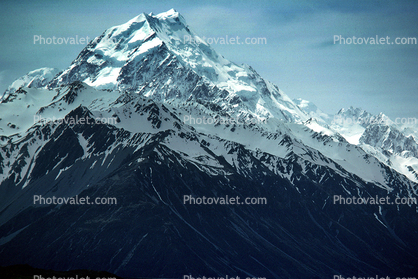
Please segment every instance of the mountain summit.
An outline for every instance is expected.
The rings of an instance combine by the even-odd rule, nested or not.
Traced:
[[[213,49],[190,29],[181,15],[174,10],[155,15],[149,14],[142,14],[121,25],[113,27],[107,30],[100,36],[96,38],[80,53],[75,61],[64,71],[50,82],[49,89],[76,81],[82,81],[87,84],[98,89],[117,89],[123,91],[132,91],[147,96],[164,100],[186,101],[190,98],[198,98],[217,103],[223,108],[227,104],[237,104],[255,117],[267,118],[272,117],[287,121],[302,121],[307,119],[307,115],[302,111],[282,92],[274,85],[260,77],[252,68],[244,65],[240,66],[225,59]]]

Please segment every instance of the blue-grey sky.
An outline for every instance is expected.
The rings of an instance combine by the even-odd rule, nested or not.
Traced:
[[[383,112],[392,118],[401,117],[418,117],[418,44],[401,45],[395,44],[395,38],[418,38],[418,1],[394,1],[378,0],[348,1],[302,0],[268,1],[264,0],[250,1],[217,0],[213,1],[135,1],[127,0],[97,1],[19,1],[1,0],[0,5],[0,92],[4,91],[12,81],[30,71],[42,67],[54,67],[62,69],[68,67],[85,45],[46,45],[34,44],[34,36],[51,37],[96,37],[109,27],[124,23],[141,13],[159,13],[174,8],[184,16],[191,29],[200,36],[212,37],[238,36],[242,38],[266,38],[267,44],[245,45],[211,45],[226,58],[239,64],[244,63],[250,65],[264,77],[276,84],[290,97],[310,100],[327,113],[335,113],[342,107],[361,107],[373,113]],[[334,35],[340,35],[344,38],[390,37],[389,44],[334,44]]]

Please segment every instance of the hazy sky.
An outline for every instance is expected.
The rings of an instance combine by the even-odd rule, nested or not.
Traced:
[[[42,67],[54,67],[62,69],[68,67],[85,45],[46,45],[34,44],[34,36],[51,37],[96,37],[109,27],[124,23],[141,13],[160,13],[173,8],[182,14],[191,28],[201,37],[212,37],[238,36],[242,38],[266,38],[267,44],[247,45],[211,45],[226,58],[239,64],[244,63],[249,64],[265,78],[276,84],[290,97],[310,100],[327,113],[335,113],[342,107],[361,107],[373,113],[383,112],[392,118],[401,117],[418,117],[418,44],[395,44],[395,38],[418,38],[418,1],[324,1],[305,1],[301,0],[275,1],[132,1],[128,0],[106,1],[17,1],[1,0],[0,5],[0,95],[12,81],[30,71]],[[334,35],[344,38],[377,38],[389,38],[389,44],[334,44]]]

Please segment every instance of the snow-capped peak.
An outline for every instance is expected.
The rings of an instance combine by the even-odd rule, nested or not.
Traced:
[[[2,96],[0,96],[0,103],[9,100],[9,101],[14,98],[15,93],[18,89],[22,87],[35,88],[40,88],[45,86],[59,73],[59,69],[53,68],[43,67],[45,68],[40,68],[29,72],[23,76],[14,81],[6,90]]]
[[[202,88],[211,98],[211,102],[222,102],[221,107],[235,105],[239,103],[252,113],[264,118],[274,117],[286,121],[304,121],[309,117],[274,85],[263,79],[254,70],[247,66],[240,66],[224,58],[220,55],[190,29],[184,19],[179,13],[172,9],[164,13],[155,15],[151,14],[142,14],[121,25],[112,27],[91,42],[79,55],[70,67],[50,83],[49,88],[70,84],[75,81],[81,81],[98,89],[118,89],[122,91],[134,91],[150,97],[154,96],[158,99],[166,100],[170,98],[185,101],[189,99],[195,87]],[[184,88],[180,80],[186,81],[195,80],[194,88]],[[160,86],[156,86],[155,80],[160,82]],[[207,93],[213,90],[218,93]],[[168,78],[161,79],[161,75]]]
[[[296,98],[298,99],[293,99],[293,102],[300,108],[305,112],[312,118],[315,118],[317,122],[327,123],[329,122],[331,117],[318,108],[315,104],[309,101],[305,100],[301,98]]]
[[[176,18],[180,17],[180,15],[176,10],[172,8],[173,9],[168,10],[167,12],[163,12],[159,14],[158,14],[155,16],[159,19]],[[153,13],[149,14],[152,15],[152,14]]]

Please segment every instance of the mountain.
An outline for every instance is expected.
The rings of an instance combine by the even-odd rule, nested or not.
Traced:
[[[418,158],[418,145],[413,136],[407,137],[395,128],[387,125],[369,125],[366,129],[361,138],[360,137],[360,142],[379,148],[386,151],[397,154],[402,155],[405,157],[413,157]]]
[[[357,143],[347,139],[340,126],[331,123],[332,119],[306,100],[292,100],[275,85],[265,80],[250,66],[236,64],[219,55],[193,32],[178,12],[171,10],[157,15],[142,14],[124,24],[110,28],[87,45],[69,67],[58,73],[48,82],[35,87],[23,86],[14,93],[16,97],[0,101],[0,265],[28,264],[36,268],[59,270],[85,269],[106,271],[126,278],[175,278],[185,276],[232,276],[276,278],[329,278],[339,274],[343,276],[378,274],[389,276],[411,276],[418,271],[417,204],[393,204],[398,200],[417,197],[418,184],[414,177],[404,175],[405,169],[384,159],[384,148],[409,149],[408,158],[413,159],[414,144],[402,135],[388,136],[386,141],[378,140],[388,131],[365,126]],[[342,199],[354,198],[375,202],[370,204],[340,204]],[[222,199],[230,201],[254,201],[249,204],[213,203]],[[211,197],[212,204],[187,202]],[[102,203],[80,204],[88,199]],[[185,36],[192,36],[195,40],[183,41]],[[50,204],[40,204],[43,197]],[[51,202],[60,198],[59,205]],[[388,203],[378,202],[383,197]]]
[[[300,98],[293,100],[302,110],[312,118],[309,122],[319,123],[318,127],[326,128],[335,133],[341,136],[350,143],[360,148],[369,155],[375,157],[384,164],[403,174],[413,181],[418,183],[418,178],[417,174],[418,168],[418,157],[416,152],[418,145],[416,138],[416,129],[415,125],[416,119],[397,118],[394,122],[389,117],[382,113],[374,115],[361,108],[357,108],[341,109],[336,115],[329,115],[320,110],[316,105],[309,101],[303,100]]]
[[[10,101],[16,97],[15,92],[19,90],[21,87],[36,88],[40,88],[46,86],[59,72],[59,70],[55,68],[41,68],[36,70],[32,71],[21,77],[12,83],[6,90],[1,97],[0,100],[2,103]]]
[[[313,103],[309,101],[305,100],[301,98],[296,98],[298,99],[293,99],[293,102],[302,110],[306,113],[312,118],[323,123],[328,123],[330,122],[331,116],[325,113],[320,109]]]
[[[194,33],[190,29],[181,15],[174,10],[156,15],[151,15],[142,14],[124,24],[110,28],[88,45],[68,68],[50,82],[49,88],[53,88],[76,81],[81,81],[98,89],[115,89],[137,93],[155,99],[167,101],[186,101],[192,98],[197,98],[202,101],[216,102],[230,113],[240,116],[243,108],[254,116],[265,117],[275,117],[286,121],[307,120],[306,115],[284,94],[274,85],[263,79],[249,66],[239,66],[227,60],[217,53]],[[184,38],[194,38],[190,42]]]

